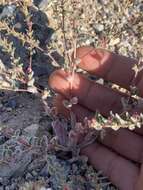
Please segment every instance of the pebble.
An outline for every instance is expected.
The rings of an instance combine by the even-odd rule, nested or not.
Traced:
[[[114,38],[110,40],[109,45],[112,46],[116,45],[116,44],[120,43],[120,38],[116,38],[115,40]]]
[[[8,102],[5,103],[5,107],[9,108],[11,112],[11,109],[15,109],[18,105],[16,99],[16,98],[12,99],[9,99]]]
[[[139,9],[142,13],[143,12],[143,3],[139,5]]]
[[[28,135],[32,136],[31,137],[36,135],[37,130],[39,129],[39,125],[37,124],[33,124],[29,126],[24,129],[25,132],[29,134]]]
[[[14,26],[15,29],[21,29],[22,28],[22,24],[19,22],[17,22]]]
[[[97,32],[102,32],[104,29],[104,25],[102,24],[97,24],[96,23],[95,28]]]
[[[31,173],[34,177],[37,177],[38,174],[37,173],[34,169]]]
[[[29,173],[27,173],[26,178],[25,176],[26,180],[32,180],[33,178],[33,176]]]
[[[12,110],[13,109],[9,107],[7,108],[6,109],[7,112],[11,112]]]
[[[48,167],[46,164],[43,169],[40,171],[40,175],[44,177],[49,176]]]
[[[16,8],[16,6],[14,5],[7,5],[9,6],[5,6],[1,14],[0,15],[0,20],[5,17],[12,17]]]
[[[49,0],[42,0],[39,5],[39,7],[41,10],[45,10],[48,6],[49,2]]]

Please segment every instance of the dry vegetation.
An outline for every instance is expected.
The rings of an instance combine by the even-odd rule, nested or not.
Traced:
[[[85,120],[85,124],[77,123],[72,112],[71,117],[70,126],[65,119],[60,120],[54,113],[54,109],[48,105],[47,99],[52,93],[46,88],[40,88],[37,82],[37,77],[32,66],[43,57],[55,68],[59,67],[70,70],[72,73],[76,72],[79,61],[75,58],[74,62],[71,61],[71,53],[76,52],[76,48],[85,45],[91,45],[97,47],[106,48],[125,55],[136,58],[141,60],[142,56],[143,27],[142,23],[143,15],[142,13],[143,5],[140,0],[136,1],[123,0],[123,1],[71,0],[50,0],[46,5],[41,2],[38,6],[33,4],[32,0],[21,0],[17,1],[3,0],[0,4],[2,11],[0,15],[0,91],[18,91],[32,93],[40,99],[44,107],[46,116],[50,117],[50,130],[36,141],[30,137],[24,137],[21,142],[19,160],[28,152],[27,156],[23,162],[30,163],[33,155],[38,157],[36,161],[46,165],[48,172],[46,178],[36,178],[37,182],[32,181],[26,179],[25,185],[21,187],[21,190],[29,190],[33,188],[40,188],[47,185],[47,189],[54,189],[75,190],[78,184],[80,189],[116,189],[112,186],[110,186],[108,180],[95,171],[87,162],[86,158],[79,156],[80,148],[96,140],[95,130],[99,131],[102,139],[106,133],[102,126],[105,126],[117,130],[121,127],[128,128],[132,131],[136,127],[140,127],[143,123],[143,114],[130,116],[128,112],[135,102],[137,106],[142,104],[142,99],[137,96],[135,92],[137,89],[132,85],[129,99],[123,99],[124,113],[121,115],[111,113],[109,118],[104,118],[100,113],[96,113],[94,119],[90,121]],[[9,144],[4,144],[2,148],[1,163],[15,163],[15,155],[17,155],[17,149],[13,152],[9,149]],[[82,130],[86,134],[84,144],[77,144],[72,137],[73,132],[77,132]],[[20,132],[15,131],[8,139],[12,138],[12,142],[17,143],[18,148]],[[64,103],[68,110],[74,104],[78,102],[78,98],[74,97],[69,101]],[[54,32],[46,39],[42,38],[47,27],[52,28]],[[137,65],[133,68],[135,72],[135,77],[142,69],[142,63],[140,60]],[[54,53],[56,52],[62,58],[59,63]],[[7,136],[6,130],[1,127],[2,133]],[[133,97],[137,100],[130,105],[130,101]],[[3,177],[0,183],[4,186]],[[15,181],[16,186],[20,181]],[[84,171],[84,178],[81,177]],[[26,142],[26,147],[22,147]],[[69,171],[73,171],[72,175]],[[45,21],[41,22],[42,18]],[[42,151],[43,157],[41,155]]]

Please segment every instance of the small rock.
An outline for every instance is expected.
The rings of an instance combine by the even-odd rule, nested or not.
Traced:
[[[16,8],[15,5],[7,5],[9,6],[5,6],[1,14],[0,15],[0,20],[5,17],[12,17]]]
[[[39,0],[41,1],[37,0],[34,0],[34,4],[39,7],[40,10],[44,11],[48,6],[51,0]]]
[[[27,173],[26,178],[26,180],[32,180],[33,178],[33,176],[29,173]]]
[[[92,40],[91,39],[87,39],[85,43],[86,45],[90,45],[92,42]]]
[[[9,99],[7,103],[5,103],[5,107],[10,108],[12,108],[9,110],[11,111],[11,109],[14,109],[17,107],[17,103],[16,99]]]
[[[48,167],[46,164],[45,167],[41,170],[40,175],[44,177],[49,176]]]
[[[22,28],[22,24],[19,22],[17,22],[14,26],[15,29],[21,29]]]
[[[138,6],[140,12],[143,12],[143,3]]]
[[[13,109],[9,107],[7,108],[6,109],[7,112],[11,112],[12,110]]]
[[[97,31],[98,32],[102,32],[104,29],[104,25],[102,24],[97,24],[95,27],[95,28]]]
[[[37,177],[38,175],[36,171],[34,169],[32,172],[33,177]]]
[[[39,127],[39,125],[37,124],[33,124],[29,126],[24,129],[24,132],[28,133],[28,135],[32,136],[36,136],[36,133]]]
[[[39,7],[41,10],[45,10],[48,6],[49,2],[49,0],[42,0],[40,4],[39,3]]]
[[[113,46],[119,43],[120,42],[120,38],[115,38],[117,39],[111,39],[109,45],[112,46]]]

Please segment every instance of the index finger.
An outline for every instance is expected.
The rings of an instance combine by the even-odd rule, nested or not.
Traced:
[[[81,47],[77,49],[77,57],[78,59],[79,57],[80,61],[79,67],[87,71],[92,74],[94,74],[108,81],[109,81],[129,90],[133,80],[135,76],[135,72],[133,70],[133,66],[138,63],[138,61],[134,59],[119,55],[103,49],[96,49],[92,47],[88,46],[84,46],[86,47]],[[143,71],[141,71],[136,78],[135,83],[139,91],[139,95],[143,97]]]

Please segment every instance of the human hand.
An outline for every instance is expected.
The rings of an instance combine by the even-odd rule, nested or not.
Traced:
[[[81,150],[81,154],[85,155],[89,158],[89,162],[98,170],[102,170],[104,175],[108,176],[112,183],[117,186],[121,190],[143,190],[143,128],[133,131],[125,129],[121,129],[115,132],[111,129],[107,129],[106,135],[103,140],[100,139],[96,142],[86,147]],[[65,98],[70,98],[72,93],[72,97],[78,97],[78,104],[73,106],[72,110],[75,114],[78,120],[81,121],[86,117],[92,117],[95,111],[97,110],[105,116],[108,116],[111,109],[115,113],[121,113],[123,108],[122,109],[121,97],[128,96],[122,93],[91,81],[82,75],[76,73],[74,76],[72,90],[70,89],[69,80],[70,77],[69,74],[62,70],[58,70],[52,74],[49,80],[49,84],[56,92],[60,94],[56,101],[57,111],[65,115],[68,115],[68,112],[63,105],[61,100]],[[84,47],[77,49],[77,57],[81,59],[79,67],[88,72],[97,76],[101,77],[118,85],[129,90],[131,84],[134,77],[134,72],[132,68],[137,62],[136,60],[122,56],[100,49],[95,49],[91,47]],[[141,71],[136,78],[136,87],[138,88],[140,97],[143,97],[143,71]]]

